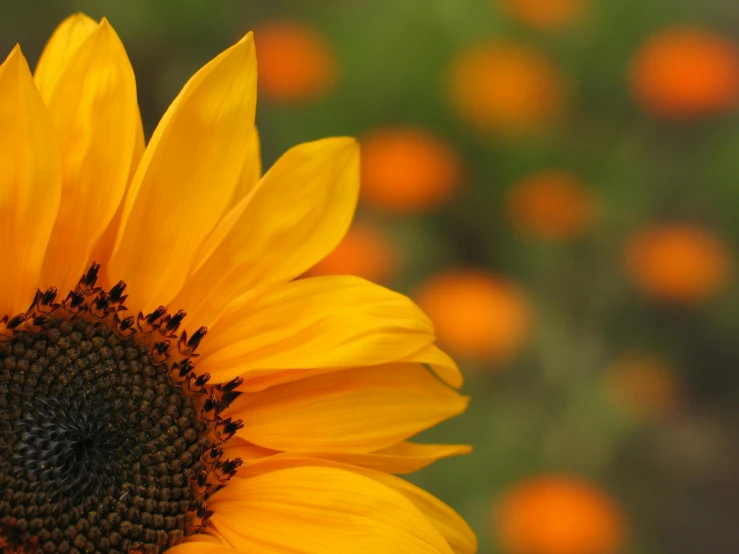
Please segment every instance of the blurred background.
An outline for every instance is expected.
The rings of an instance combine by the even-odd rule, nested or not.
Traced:
[[[249,30],[255,30],[260,74],[259,124],[265,169],[291,145],[330,135],[357,135],[363,147],[363,190],[356,222],[343,243],[313,272],[359,274],[411,295],[433,317],[441,344],[460,361],[472,401],[469,412],[425,434],[426,440],[474,444],[472,456],[441,461],[411,478],[460,511],[478,533],[481,553],[522,554],[736,554],[739,550],[739,292],[735,271],[739,226],[739,3],[735,0],[272,0],[126,0],[38,0],[23,2],[0,1],[0,47],[6,54],[17,41],[33,65],[53,28],[74,10],[109,19],[125,43],[137,75],[140,103],[148,135],[190,74]]]

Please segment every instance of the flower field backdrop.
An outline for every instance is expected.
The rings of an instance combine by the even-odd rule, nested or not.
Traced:
[[[434,320],[440,344],[456,357],[465,374],[470,410],[426,434],[429,441],[473,444],[473,455],[442,461],[411,477],[458,510],[479,534],[480,553],[525,554],[734,554],[739,551],[739,292],[736,275],[739,224],[739,6],[735,0],[217,0],[35,0],[31,2],[0,2],[0,45],[6,54],[19,41],[32,65],[57,22],[76,10],[111,20],[126,45],[137,75],[139,100],[148,133],[189,75],[252,28],[256,34],[260,95],[257,117],[265,170],[287,147],[328,135],[357,135],[362,145],[363,187],[357,220],[342,244],[311,272],[356,274],[410,294]]]

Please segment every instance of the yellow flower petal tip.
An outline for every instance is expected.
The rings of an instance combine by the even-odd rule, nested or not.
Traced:
[[[60,25],[60,27],[64,25],[86,25],[90,23],[97,25],[96,21],[83,12],[78,12],[67,17]]]
[[[353,170],[359,171],[360,157],[360,150],[359,143],[355,138],[351,137],[340,136],[321,139],[308,144],[312,144],[317,150],[321,150],[322,155],[331,160],[336,164],[343,163]]]
[[[16,44],[11,50],[9,54],[7,56],[5,60],[5,62],[6,62],[17,59],[19,57],[24,58],[20,45],[21,44]]]
[[[256,127],[257,59],[251,32],[196,72],[166,112],[145,146],[133,71],[122,43],[110,23],[77,13],[63,21],[45,47],[34,77],[17,45],[0,68],[0,214],[0,258],[14,271],[0,271],[0,358],[18,386],[0,386],[0,489],[17,492],[0,504],[0,552],[70,550],[67,529],[86,529],[71,541],[79,551],[238,554],[267,551],[335,554],[358,551],[427,554],[473,554],[477,542],[465,522],[449,506],[391,473],[411,473],[438,460],[468,453],[465,445],[419,445],[411,437],[465,410],[469,400],[449,386],[462,384],[457,364],[436,346],[432,321],[407,297],[355,276],[302,277],[341,242],[351,223],[360,191],[360,148],[353,137],[333,137],[292,147],[263,175]],[[51,363],[73,357],[79,364]]]
[[[100,21],[97,28],[97,33],[103,33],[107,35],[113,35],[117,37],[117,34],[107,18],[103,17]]]
[[[254,37],[252,32],[249,32],[244,36],[230,48],[225,51],[228,52],[243,53],[241,54],[256,58]]]
[[[45,90],[44,98],[58,134],[63,155],[63,192],[69,200],[68,208],[59,213],[48,247],[40,287],[56,286],[60,290],[71,290],[91,261],[89,249],[79,249],[80,242],[95,241],[103,233],[121,201],[128,181],[136,137],[138,113],[135,76],[121,41],[107,20],[103,19],[84,39],[64,63],[57,65],[53,85]],[[100,187],[101,182],[107,183],[105,188]]]
[[[237,44],[253,44],[254,42],[254,37],[253,32],[250,31],[239,40]]]
[[[325,140],[330,144],[338,151],[345,151],[353,156],[356,156],[358,162],[359,161],[360,149],[359,143],[357,139],[353,137],[340,136],[331,138]]]
[[[98,28],[98,23],[84,14],[78,13],[67,18],[57,27],[44,49],[38,62],[34,76],[37,86],[43,97],[47,97],[53,90],[60,72],[83,42]]]

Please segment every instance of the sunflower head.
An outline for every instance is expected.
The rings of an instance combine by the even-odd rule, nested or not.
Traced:
[[[256,54],[250,34],[196,72],[167,110],[147,144],[143,137],[133,70],[120,40],[107,20],[96,22],[81,14],[67,18],[53,34],[33,75],[17,46],[0,67],[0,249],[5,263],[0,270],[0,553],[14,553],[213,552],[325,553],[354,552],[472,553],[476,539],[462,519],[446,505],[397,476],[470,449],[463,445],[422,445],[407,439],[466,408],[458,366],[437,347],[431,322],[410,299],[356,277],[343,276],[301,277],[339,244],[350,224],[358,195],[359,155],[356,140],[340,137],[295,146],[262,175],[254,116],[256,105]]]

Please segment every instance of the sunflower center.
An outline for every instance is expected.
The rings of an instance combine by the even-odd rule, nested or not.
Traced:
[[[118,310],[111,308],[110,293],[78,285],[76,304],[72,293],[64,304],[53,304],[53,292],[38,296],[34,306],[46,313],[28,313],[21,323],[8,322],[0,344],[0,552],[42,552],[51,553],[161,551],[182,541],[184,536],[200,531],[209,514],[206,508],[207,492],[222,487],[241,461],[220,461],[223,443],[239,424],[219,417],[234,396],[235,385],[207,387],[207,376],[195,378],[189,358],[167,358],[168,345],[151,339],[165,315],[162,310],[140,320],[139,333],[131,332],[131,326],[115,316]],[[171,337],[171,324],[164,333]],[[89,317],[96,307],[97,317]]]

